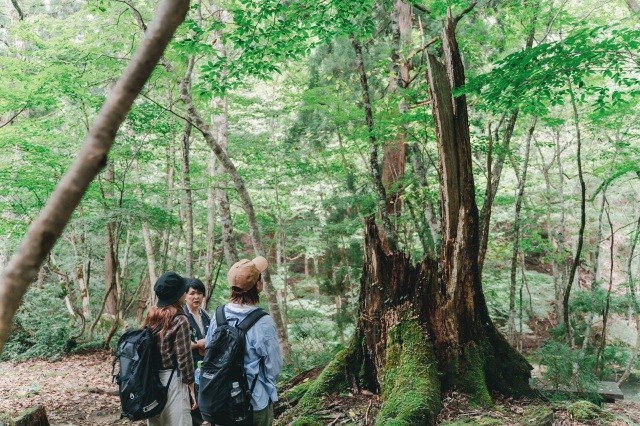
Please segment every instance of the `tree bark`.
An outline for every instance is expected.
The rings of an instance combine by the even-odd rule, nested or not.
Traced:
[[[189,2],[185,0],[162,0],[158,6],[156,15],[135,55],[114,88],[108,95],[80,152],[38,216],[30,226],[18,251],[4,270],[0,279],[0,352],[9,336],[13,317],[30,283],[34,280],[43,261],[59,237],[92,180],[107,163],[107,154],[115,138],[117,130],[124,119],[132,104],[153,70],[178,25],[183,21],[188,9]]]
[[[115,316],[117,312],[116,287],[117,259],[117,253],[116,244],[118,224],[113,220],[109,220],[106,225],[105,230],[104,278],[104,285],[106,297],[105,310],[108,315]],[[115,175],[113,163],[109,163],[105,174],[106,188],[103,192],[105,207],[106,212],[112,208],[110,204],[114,198],[113,184]]]

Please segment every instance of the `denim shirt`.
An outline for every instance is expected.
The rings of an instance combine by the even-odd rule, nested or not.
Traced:
[[[254,379],[258,375],[251,402],[254,411],[262,410],[267,407],[269,401],[274,402],[278,401],[275,383],[283,364],[275,324],[271,316],[264,316],[246,333],[246,348],[244,360],[245,373],[250,387]],[[251,311],[256,310],[255,306],[230,303],[225,306],[225,315],[229,324],[234,325],[234,320],[238,323],[244,319]],[[213,333],[217,327],[215,315],[212,315],[210,324],[205,341],[207,347],[212,339]]]

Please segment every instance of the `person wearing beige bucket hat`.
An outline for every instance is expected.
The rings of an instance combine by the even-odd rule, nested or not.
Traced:
[[[235,327],[250,316],[260,318],[246,331],[245,338],[244,370],[248,384],[251,390],[252,424],[256,426],[269,426],[273,424],[273,405],[278,399],[275,384],[283,364],[275,323],[271,317],[263,312],[261,317],[257,311],[262,311],[257,305],[259,301],[259,294],[263,288],[261,275],[269,266],[267,259],[259,255],[252,260],[243,259],[232,265],[227,275],[228,282],[231,292],[229,303],[218,307],[213,316],[205,341],[205,347],[209,348],[215,331],[219,324],[231,324]],[[250,317],[247,322],[252,322]]]

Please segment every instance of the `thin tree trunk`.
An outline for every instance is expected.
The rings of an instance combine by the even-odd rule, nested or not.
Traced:
[[[636,0],[626,0],[626,2],[630,10],[635,14],[636,14],[640,13],[640,6]]]
[[[407,89],[410,80],[409,73],[410,68],[409,63],[402,58],[400,53],[410,41],[411,27],[411,6],[403,0],[396,0],[393,9],[391,17],[392,37],[392,49],[391,56],[392,72],[389,78],[388,91],[392,96],[400,89]],[[386,204],[387,215],[398,216],[402,207],[402,198],[400,197],[402,190],[399,186],[404,176],[406,161],[406,148],[405,144],[406,132],[405,126],[401,125],[396,139],[385,143],[382,164],[382,174],[381,178],[387,195]],[[400,115],[406,114],[407,109],[406,100],[402,98],[398,106]]]
[[[515,319],[516,279],[519,249],[520,231],[520,219],[522,203],[524,198],[524,194],[526,183],[531,143],[535,127],[537,123],[537,118],[534,118],[534,122],[530,128],[527,137],[524,160],[521,176],[518,183],[518,192],[516,198],[514,225],[513,252],[511,261],[510,284],[509,312],[508,327],[508,334],[511,344],[515,345],[516,341],[515,336],[516,332],[515,323]],[[522,307],[522,292],[521,295],[521,305]]]
[[[608,289],[605,301],[605,306],[603,310],[603,326],[601,340],[596,356],[595,374],[600,376],[601,369],[605,366],[601,365],[603,352],[605,348],[607,337],[607,326],[609,314],[611,294],[612,290],[613,282],[614,254],[615,231],[611,220],[610,213],[609,204],[605,197],[606,210],[605,210],[610,232],[610,265]]]
[[[233,225],[228,196],[226,189],[228,182],[228,178],[223,165],[219,163],[217,171],[219,186],[217,193],[217,201],[219,209],[222,245],[225,258],[229,267],[233,264],[238,261],[239,257],[233,234]],[[228,100],[226,94],[212,98],[211,107],[214,112],[211,117],[212,129],[213,135],[223,151],[227,154],[228,142]],[[214,32],[215,41],[213,46],[219,57],[224,58],[228,55],[224,44],[222,34]],[[217,9],[217,5],[214,4],[214,14],[220,15],[216,18],[223,23],[228,19],[227,12],[222,10]],[[223,79],[226,75],[226,69],[222,69],[222,75]]]
[[[215,263],[215,236],[216,214],[215,189],[211,184],[207,190],[207,226],[205,270],[204,283],[207,294],[210,294],[211,289]],[[215,154],[210,151],[209,158],[208,169],[210,180],[213,181],[215,174],[216,167]]]
[[[582,347],[582,353],[585,354],[587,350],[592,328],[595,310],[595,292],[600,286],[600,264],[599,260],[600,256],[600,247],[602,236],[602,228],[603,216],[605,208],[606,192],[607,188],[605,186],[602,193],[601,203],[598,220],[598,228],[596,238],[596,246],[594,260],[594,280],[591,285],[591,291],[592,295],[591,300],[591,308],[588,314]]]
[[[439,233],[441,226],[437,213],[434,211],[433,204],[425,201],[425,205],[421,212],[420,216],[421,220],[424,224],[422,228],[421,239],[425,247],[425,253],[431,256],[435,256],[436,252],[437,237]],[[410,158],[413,170],[422,188],[428,188],[429,186],[427,181],[425,168],[421,156],[420,149],[416,143],[409,145]]]
[[[11,2],[14,7],[14,8],[18,14],[19,18],[20,21],[24,20],[25,16],[17,0],[11,0]],[[632,0],[627,0],[630,1],[634,1]]]
[[[480,239],[479,262],[480,273],[482,274],[488,243],[491,214],[492,206],[499,187],[503,165],[510,148],[510,144],[513,134],[520,108],[516,108],[512,111],[503,136],[503,142],[501,148],[493,165],[490,159],[488,163],[487,176],[487,183],[484,202],[480,214]],[[531,49],[534,41],[537,18],[537,13],[532,13],[529,31],[525,45],[525,49]],[[535,8],[538,2],[534,1],[531,9]],[[490,147],[489,155],[492,155],[492,147]],[[489,133],[492,131],[489,126]]]
[[[162,235],[161,262],[161,271],[166,271],[168,266],[169,258],[169,250],[171,238],[171,220],[174,215],[174,178],[175,170],[174,166],[175,154],[175,147],[171,137],[168,144],[166,154],[166,177],[167,197],[165,207],[166,212],[168,212],[169,216]],[[155,295],[153,288],[155,281],[151,281],[149,302],[153,305],[155,304]]]
[[[187,110],[194,126],[202,133],[206,141],[226,171],[230,176],[239,195],[244,209],[247,216],[250,234],[256,256],[264,256],[265,254],[262,244],[254,208],[248,192],[244,182],[233,163],[226,153],[218,143],[206,124],[202,120],[194,106],[187,85],[183,84],[181,88],[183,100],[187,106]],[[264,289],[268,302],[270,311],[276,325],[280,342],[283,357],[288,360],[291,355],[291,348],[288,339],[288,334],[286,330],[277,300],[277,296],[271,280],[269,269],[263,272]]]
[[[107,163],[107,154],[114,140],[117,130],[124,119],[134,100],[144,85],[178,25],[183,21],[190,2],[182,0],[164,0],[158,5],[156,15],[133,58],[114,88],[109,94],[86,139],[80,152],[38,216],[31,224],[19,249],[3,272],[0,281],[0,351],[2,350],[11,330],[12,319],[29,285],[35,278],[42,263],[63,231],[72,214],[92,180]]]
[[[632,240],[631,249],[627,263],[628,285],[629,294],[631,299],[634,319],[635,319],[636,329],[636,343],[627,363],[624,372],[618,381],[618,386],[625,382],[629,377],[640,350],[640,307],[638,303],[634,279],[632,271],[632,264],[635,250],[637,246],[638,238],[640,234],[640,215],[637,220]]]
[[[581,154],[582,144],[578,114],[574,91],[569,82],[576,134],[577,148],[577,157],[578,175],[580,183],[581,198],[580,211],[580,226],[578,234],[578,241],[574,260],[570,272],[568,281],[563,296],[563,312],[567,344],[572,345],[573,341],[572,330],[569,321],[569,300],[574,278],[580,261],[584,238],[584,233],[586,222],[586,186],[583,175]]]
[[[118,310],[117,305],[116,283],[117,263],[116,234],[118,226],[117,221],[109,220],[106,225],[105,230],[106,234],[105,239],[104,272],[104,286],[107,297],[105,307],[105,311],[108,315],[115,316]],[[107,188],[103,193],[106,210],[112,208],[111,202],[114,200],[114,193],[113,189],[115,172],[113,163],[108,163],[105,178]]]
[[[185,230],[186,247],[185,260],[185,274],[189,277],[193,277],[193,236],[194,232],[193,227],[193,208],[191,184],[189,160],[191,125],[189,122],[185,122],[185,126],[182,138],[182,171],[183,199],[183,205],[186,229]],[[194,61],[191,57],[190,61]]]
[[[384,237],[390,251],[394,251],[397,239],[396,231],[392,225],[387,210],[387,197],[385,188],[382,179],[378,158],[378,142],[375,133],[372,106],[370,98],[368,82],[363,59],[362,48],[360,44],[353,35],[350,35],[351,42],[355,52],[357,69],[360,79],[363,102],[364,113],[369,136],[370,147],[369,168],[378,199],[378,211],[382,219],[383,227],[385,233]]]
[[[144,219],[141,225],[147,263],[147,269],[149,278],[151,283],[155,283],[157,276],[156,262],[153,245],[151,234],[147,223]],[[138,161],[134,158],[132,162],[132,167],[136,182],[136,193],[138,198],[142,201],[143,197],[140,185],[140,177]],[[146,299],[150,306],[155,305],[155,294],[151,288],[149,295]]]
[[[80,294],[83,316],[87,319],[91,317],[90,301],[89,297],[88,276],[85,276],[85,266],[84,255],[82,251],[84,248],[78,240],[75,230],[72,230],[70,234],[70,240],[74,253],[76,262],[75,267],[75,274],[77,286]],[[89,267],[90,265],[90,259],[89,262]]]

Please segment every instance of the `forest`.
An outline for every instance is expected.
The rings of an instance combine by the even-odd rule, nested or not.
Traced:
[[[210,312],[228,300],[227,270],[241,258],[267,257],[261,304],[274,319],[285,366],[279,378],[276,425],[363,425],[640,424],[640,310],[637,278],[640,274],[640,187],[640,5],[634,0],[93,0],[5,0],[0,5],[0,424],[9,424],[33,406],[44,406],[52,424],[122,424],[109,372],[117,340],[128,329],[138,327],[155,300],[153,285],[166,270],[202,280],[206,289],[206,309]],[[79,364],[84,383],[68,389],[50,378],[71,380]],[[611,386],[624,400],[612,403],[602,385]]]

